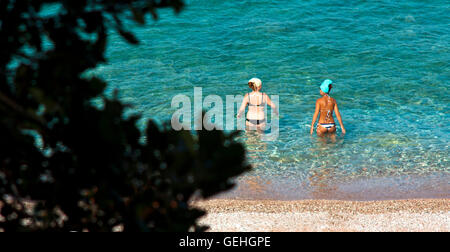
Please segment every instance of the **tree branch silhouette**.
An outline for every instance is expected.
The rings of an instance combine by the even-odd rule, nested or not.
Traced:
[[[244,147],[233,140],[235,134],[226,134],[220,131],[199,131],[194,134],[184,131],[174,131],[166,124],[160,126],[149,120],[145,132],[137,128],[138,115],[125,118],[124,110],[127,106],[116,97],[108,98],[103,96],[107,83],[96,77],[84,77],[83,73],[106,61],[104,57],[109,29],[115,29],[128,43],[137,43],[138,39],[125,26],[124,19],[131,18],[139,24],[145,24],[147,15],[156,20],[158,8],[171,8],[177,13],[185,6],[181,0],[82,0],[78,1],[30,0],[0,0],[0,216],[0,231],[111,231],[119,229],[126,231],[202,231],[207,229],[196,222],[205,212],[189,205],[194,196],[207,198],[234,186],[230,179],[250,169],[246,161]],[[93,106],[90,101],[95,98],[101,98],[104,104],[101,108]]]

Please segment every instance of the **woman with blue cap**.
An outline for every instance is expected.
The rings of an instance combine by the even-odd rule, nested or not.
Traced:
[[[333,111],[334,111],[338,120],[343,134],[346,133],[338,107],[337,103],[335,99],[329,96],[329,94],[332,88],[332,81],[328,79],[321,84],[320,89],[320,94],[323,96],[316,101],[316,106],[315,111],[312,122],[310,134],[312,135],[314,131],[314,126],[317,119],[320,113],[319,123],[316,130],[318,136],[323,136],[326,134],[334,134],[336,131],[336,127],[335,122],[333,118]]]

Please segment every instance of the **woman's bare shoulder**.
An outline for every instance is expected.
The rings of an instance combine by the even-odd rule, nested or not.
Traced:
[[[324,97],[321,97],[317,99],[316,102],[317,103],[323,103],[325,101]]]

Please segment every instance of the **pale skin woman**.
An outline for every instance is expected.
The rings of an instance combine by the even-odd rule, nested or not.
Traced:
[[[249,107],[246,118],[246,123],[247,129],[253,130],[257,130],[261,131],[265,129],[266,125],[265,110],[265,105],[271,106],[277,115],[278,114],[276,106],[271,100],[267,94],[261,92],[262,87],[262,83],[260,79],[254,78],[247,82],[252,92],[246,94],[244,98],[238,113],[237,117],[240,118],[245,111],[245,107]]]
[[[333,111],[335,113],[340,125],[343,134],[346,134],[346,131],[342,121],[341,115],[339,111],[337,103],[335,99],[329,96],[329,92],[331,91],[332,85],[331,86],[332,81],[326,80],[321,86],[320,93],[322,97],[316,101],[316,106],[315,111],[311,125],[310,135],[312,135],[314,131],[314,126],[317,119],[320,113],[319,122],[316,131],[317,131],[317,135],[321,137],[327,135],[335,136],[336,131],[336,127],[335,122],[333,116]]]

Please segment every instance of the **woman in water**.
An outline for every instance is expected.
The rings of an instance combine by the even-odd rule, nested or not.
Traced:
[[[249,80],[248,84],[252,91],[251,93],[247,93],[244,98],[241,106],[238,113],[237,117],[240,118],[245,111],[247,104],[249,108],[247,113],[246,124],[247,128],[253,130],[264,130],[266,125],[265,111],[265,105],[270,105],[277,115],[276,105],[272,102],[267,94],[260,92],[262,85],[261,79],[254,78]]]
[[[333,118],[333,111],[334,111],[338,120],[343,134],[346,133],[338,107],[337,103],[335,99],[329,96],[332,86],[332,81],[328,79],[321,84],[320,89],[320,94],[323,96],[316,101],[316,106],[315,111],[312,122],[310,134],[312,135],[314,130],[314,126],[316,121],[319,114],[320,113],[319,123],[316,130],[318,136],[323,136],[326,134],[334,134],[336,131],[336,127],[335,122]]]

